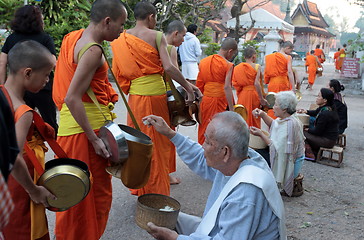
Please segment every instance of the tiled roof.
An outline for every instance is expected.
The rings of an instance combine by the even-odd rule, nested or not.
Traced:
[[[210,20],[205,24],[210,27],[216,32],[228,32],[226,27],[219,21],[214,20]]]
[[[324,19],[322,15],[317,6],[317,4],[304,0],[302,4],[298,4],[298,5],[291,18],[293,19],[298,12],[301,11],[302,13],[306,18],[310,25],[311,25],[323,28],[328,28],[329,26]]]

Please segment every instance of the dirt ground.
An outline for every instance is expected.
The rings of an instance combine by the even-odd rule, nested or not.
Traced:
[[[364,124],[363,117],[364,95],[350,95],[346,94],[345,98],[348,108],[349,127],[345,131],[347,138],[347,146],[344,152],[344,158],[342,168],[336,168],[307,161],[305,161],[302,170],[304,177],[303,185],[305,190],[304,194],[300,197],[294,198],[283,197],[286,211],[288,239],[300,240],[317,239],[338,239],[353,240],[364,239],[364,200],[363,189],[364,177],[363,173],[364,147]],[[307,108],[311,102],[314,102],[315,96],[321,87],[325,87],[329,79],[334,78],[339,78],[339,75],[332,72],[327,73],[322,77],[317,79],[312,92],[303,90],[303,98],[299,105]],[[332,66],[327,66],[327,71],[333,69]]]

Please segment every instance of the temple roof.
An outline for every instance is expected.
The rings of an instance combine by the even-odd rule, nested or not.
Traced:
[[[300,12],[301,12],[306,19],[308,21],[309,25],[315,26],[323,28],[328,28],[329,26],[323,17],[321,13],[318,8],[316,3],[313,3],[306,0],[304,0],[302,4],[300,2],[291,17],[291,19],[294,19],[296,15]]]
[[[326,30],[326,29],[318,27],[313,26],[299,27],[296,26],[294,30],[295,35],[296,34],[305,33],[313,33],[325,36],[331,38],[329,37],[334,37],[335,35]]]

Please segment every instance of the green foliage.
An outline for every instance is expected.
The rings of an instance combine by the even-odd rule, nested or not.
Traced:
[[[213,39],[212,38],[213,30],[210,28],[206,27],[202,33],[202,34],[199,35],[198,38],[199,39],[201,43],[207,43],[205,44],[211,43]]]
[[[23,1],[15,0],[0,0],[0,28],[9,28],[9,23],[13,16],[16,8],[23,6]]]
[[[45,31],[53,37],[56,48],[57,54],[64,36],[65,35],[72,31],[87,27],[89,20],[89,14],[91,7],[91,3],[87,0],[72,0],[68,1],[64,0],[59,1],[55,0],[46,0],[48,1],[43,1],[40,5],[43,12],[45,25]]]
[[[205,55],[208,56],[215,54],[217,54],[220,48],[220,45],[217,43],[210,43],[206,44],[209,46],[204,50]]]

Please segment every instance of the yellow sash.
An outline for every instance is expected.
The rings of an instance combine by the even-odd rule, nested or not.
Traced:
[[[162,95],[166,93],[166,88],[165,83],[162,76],[159,74],[153,74],[145,76],[132,80],[129,92],[129,94],[136,95],[153,96],[158,95]]]
[[[100,129],[105,123],[105,117],[101,114],[104,113],[107,120],[112,120],[116,117],[111,111],[113,108],[113,104],[111,103],[107,106],[100,104],[102,111],[101,113],[98,107],[93,103],[83,102],[88,120],[93,130]],[[60,112],[60,123],[58,131],[58,136],[67,136],[84,132],[80,125],[75,120],[66,104],[64,103]]]
[[[45,207],[41,204],[36,204],[32,201],[30,201],[30,205],[31,227],[31,240],[38,239],[42,237],[48,233],[48,229],[46,217],[45,212]],[[31,141],[28,141],[28,145],[34,152],[36,157],[43,168],[45,163],[45,154],[48,150],[44,143],[44,141],[36,131],[32,137]],[[34,168],[34,178],[33,180],[36,185],[40,177]]]

